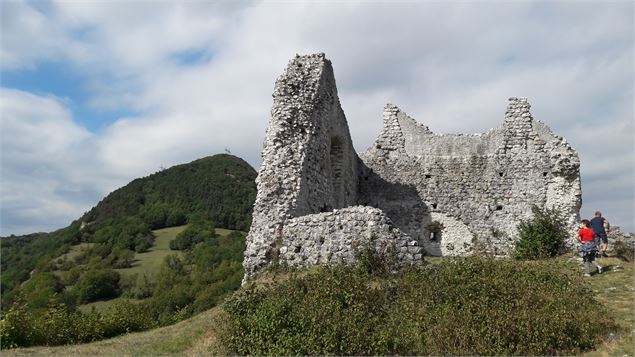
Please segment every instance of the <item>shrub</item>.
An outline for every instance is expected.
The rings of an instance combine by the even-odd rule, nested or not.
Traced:
[[[175,250],[191,250],[196,244],[213,239],[216,236],[214,224],[207,221],[198,221],[193,223],[175,237],[169,244],[170,249]]]
[[[557,209],[540,208],[536,206],[532,206],[533,219],[526,221],[521,221],[517,228],[519,233],[520,238],[516,243],[514,256],[518,259],[541,259],[558,255],[564,246],[565,239],[567,238],[567,233],[562,215]]]
[[[37,309],[46,308],[50,301],[56,299],[59,293],[63,292],[64,286],[59,277],[52,273],[48,272],[35,272],[30,279],[20,286],[19,291],[24,301],[32,309]]]
[[[613,250],[616,256],[621,259],[627,261],[633,261],[635,258],[635,245],[624,241],[618,240],[613,244]]]
[[[70,309],[65,304],[52,304],[42,313],[37,313],[28,309],[25,303],[17,302],[10,307],[0,323],[1,348],[26,347],[36,345],[51,345],[72,344],[89,342],[130,332],[143,330],[157,326],[144,307],[127,301],[119,301],[114,303],[108,313],[104,314],[96,312],[84,313]]]
[[[109,337],[131,332],[144,330],[158,326],[157,322],[152,317],[146,305],[131,302],[127,300],[121,300],[114,303],[109,311],[104,317],[103,327],[105,337]]]
[[[119,285],[120,275],[116,271],[109,269],[94,269],[86,272],[81,276],[76,286],[76,290],[80,301],[84,303],[103,299],[107,299],[115,297],[119,295]]]
[[[365,273],[383,276],[389,274],[397,269],[397,258],[394,246],[389,244],[377,245],[377,238],[374,234],[370,239],[355,249],[355,257],[357,262],[357,267]]]
[[[281,282],[247,286],[228,300],[224,306],[228,314],[220,339],[231,353],[243,355],[515,355],[546,355],[577,354],[592,347],[614,324],[604,314],[604,310],[580,277],[554,272],[552,265],[541,262],[494,261],[480,258],[457,258],[444,261],[439,264],[409,268],[387,277],[368,276],[362,269],[339,267],[323,267],[301,274],[295,274]]]
[[[22,300],[20,296],[16,300],[6,312],[3,312],[3,318],[0,322],[0,341],[2,349],[18,347],[19,346],[30,346],[33,339],[34,327],[32,312],[28,311],[27,305]]]
[[[149,233],[151,234],[141,235],[140,235],[135,238],[135,252],[138,253],[142,253],[146,252],[153,246],[155,238],[153,234]]]

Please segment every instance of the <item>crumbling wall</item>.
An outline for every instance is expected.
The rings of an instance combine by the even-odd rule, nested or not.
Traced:
[[[283,231],[279,259],[291,266],[301,266],[321,264],[353,264],[356,260],[356,253],[364,249],[367,244],[372,244],[378,253],[394,256],[398,261],[416,261],[422,258],[421,250],[412,239],[393,226],[391,220],[379,209],[363,206],[353,206],[324,213],[308,215],[294,218],[286,222]]]
[[[556,207],[564,213],[569,228],[573,233],[578,217],[581,200],[578,155],[562,138],[555,135],[542,123],[533,119],[529,110],[530,106],[526,98],[510,98],[502,126],[482,134],[435,134],[427,127],[419,124],[394,105],[387,105],[384,112],[384,128],[373,146],[361,156],[367,167],[386,180],[414,187],[427,210],[421,226],[418,230],[395,223],[402,230],[418,240],[430,254],[441,254],[461,248],[459,255],[470,254],[475,249],[499,255],[509,254],[517,238],[516,227],[519,221],[530,217],[532,205]],[[441,241],[430,241],[431,231],[428,227],[434,214],[442,214],[446,223],[451,218],[463,225],[447,224],[441,233]],[[391,207],[392,202],[376,202],[376,208]],[[470,231],[467,238],[465,226]]]
[[[306,259],[288,252],[281,254],[282,247],[307,243],[331,228],[324,220],[320,226],[303,226],[298,231],[290,228],[297,216],[309,221],[324,217],[316,214],[354,205],[358,202],[360,161],[354,150],[345,116],[339,102],[332,65],[322,54],[295,57],[290,61],[286,69],[276,82],[273,95],[273,106],[262,153],[263,161],[256,181],[258,192],[254,208],[252,225],[248,235],[244,261],[246,276],[251,275],[271,262],[274,256],[280,257],[282,263],[287,262],[314,261],[310,253]],[[365,239],[372,230],[357,228],[348,232]],[[334,255],[351,256],[353,247],[348,247],[348,252],[342,252],[343,247],[340,243]],[[382,232],[376,232],[380,241]],[[395,233],[389,232],[388,236],[393,237]]]
[[[478,250],[498,255],[509,255],[517,237],[516,227],[520,220],[529,218],[532,205],[555,207],[564,213],[573,238],[581,201],[578,155],[564,140],[553,134],[546,125],[533,119],[527,98],[511,98],[501,126],[482,134],[436,134],[414,120],[394,105],[388,104],[383,112],[384,126],[373,146],[359,157],[354,151],[344,113],[340,105],[331,63],[321,54],[294,57],[276,83],[273,95],[273,106],[262,153],[263,161],[256,181],[258,189],[244,260],[247,278],[275,260],[294,266],[336,263],[354,263],[357,248],[372,243],[378,251],[393,250],[399,263],[406,264],[422,259],[422,247],[431,255],[469,255]]]

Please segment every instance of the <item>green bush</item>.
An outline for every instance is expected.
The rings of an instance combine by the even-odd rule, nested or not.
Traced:
[[[116,271],[109,269],[94,269],[86,272],[80,277],[75,288],[77,292],[80,302],[84,303],[96,301],[102,299],[106,299],[113,298],[119,295],[119,285],[120,275]]]
[[[49,272],[36,272],[20,287],[19,291],[25,302],[28,302],[29,306],[34,309],[46,308],[51,300],[56,300],[58,294],[64,290],[64,286],[62,283],[60,278],[54,274]]]
[[[618,240],[613,243],[613,250],[616,256],[621,259],[627,261],[631,261],[635,260],[635,246],[631,243],[626,242]]]
[[[514,256],[518,259],[541,259],[556,256],[562,251],[567,234],[563,218],[561,212],[556,209],[541,208],[536,206],[532,206],[533,219],[525,221],[521,221],[517,228],[519,233],[519,239],[516,243]]]
[[[177,235],[174,240],[170,241],[169,246],[171,250],[191,250],[196,244],[213,239],[216,236],[214,224],[208,221],[201,220],[191,224],[184,230]]]
[[[34,323],[33,314],[28,310],[27,306],[19,296],[8,311],[3,312],[2,320],[0,320],[0,346],[2,349],[18,347],[19,346],[31,346],[34,339]]]
[[[373,235],[370,240],[360,246],[355,248],[355,252],[356,261],[358,262],[357,267],[365,273],[381,276],[384,276],[393,272],[398,268],[397,263],[397,254],[394,245],[386,244],[378,246],[377,241],[377,237]]]
[[[42,314],[29,309],[23,302],[17,301],[7,311],[0,322],[1,348],[27,347],[37,345],[55,345],[85,343],[126,333],[143,330],[157,326],[143,306],[126,301],[115,302],[107,314],[103,314],[96,312],[85,313],[70,309],[65,304],[52,304]]]
[[[393,276],[379,277],[366,274],[362,269],[339,267],[324,267],[302,274],[294,274],[280,281],[262,285],[248,285],[224,304],[229,316],[220,339],[231,353],[242,355],[549,355],[576,354],[591,348],[614,326],[599,303],[580,277],[554,272],[551,265],[541,262],[496,261],[479,258],[458,258],[444,261],[439,264],[404,269]]]

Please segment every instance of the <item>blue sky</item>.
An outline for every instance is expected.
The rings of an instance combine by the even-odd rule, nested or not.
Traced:
[[[386,102],[394,103],[436,132],[483,132],[502,123],[508,96],[529,96],[533,116],[567,139],[579,153],[582,162],[583,218],[600,208],[611,222],[634,231],[633,169],[633,3],[629,1],[599,2],[466,1],[458,2],[407,1],[397,2],[261,2],[255,1],[213,2],[137,1],[125,2],[1,1],[0,112],[2,125],[0,235],[53,230],[67,225],[109,193],[133,179],[169,166],[220,152],[227,148],[258,168],[275,79],[296,53],[325,52],[333,62],[341,101],[357,151],[365,151],[382,128],[381,111]]]

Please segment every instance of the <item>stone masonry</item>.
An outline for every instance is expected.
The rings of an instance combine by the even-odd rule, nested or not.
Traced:
[[[364,244],[372,244],[378,250],[393,250],[399,263],[408,264],[421,259],[422,255],[468,255],[477,250],[498,255],[509,255],[517,236],[516,227],[520,220],[530,218],[532,204],[558,208],[565,214],[568,226],[574,233],[581,204],[579,161],[577,154],[564,139],[553,134],[546,125],[533,119],[527,98],[510,98],[503,125],[484,134],[435,134],[392,104],[385,106],[384,127],[372,147],[358,157],[353,147],[346,119],[339,102],[332,66],[322,53],[293,58],[275,84],[271,117],[262,152],[263,160],[257,180],[258,192],[244,260],[247,278],[276,260],[294,266],[354,262],[356,250]]]

